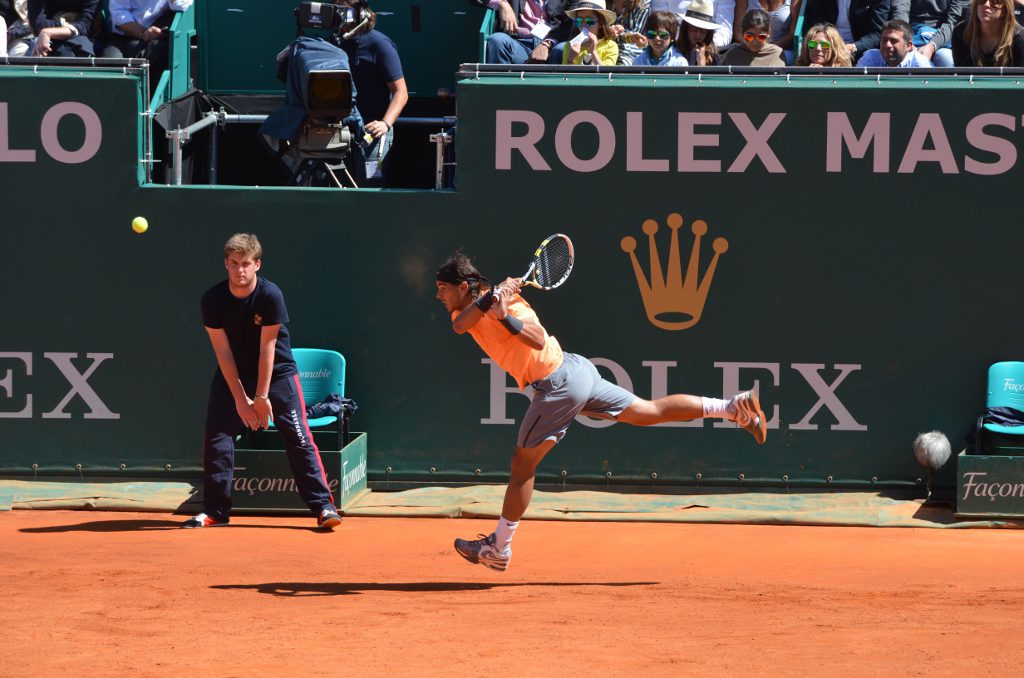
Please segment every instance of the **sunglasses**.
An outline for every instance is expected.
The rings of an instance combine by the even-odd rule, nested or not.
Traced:
[[[764,33],[759,34],[745,33],[744,32],[743,37],[746,42],[751,43],[756,40],[759,42],[766,42],[770,36]]]
[[[809,50],[813,50],[819,47],[823,50],[831,50],[831,43],[824,41],[819,41],[811,40],[807,42],[807,46]]]
[[[669,32],[665,31],[647,31],[646,34],[647,38],[652,40],[657,38],[658,39],[669,39],[671,36]]]
[[[578,28],[584,25],[584,24],[589,27],[597,26],[598,20],[592,17],[583,18],[577,17],[575,20],[575,24]]]

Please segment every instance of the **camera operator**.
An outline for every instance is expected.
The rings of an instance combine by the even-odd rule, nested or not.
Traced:
[[[391,39],[375,29],[376,15],[370,8],[366,0],[337,0],[336,4],[356,10],[358,22],[354,30],[346,34],[340,45],[348,56],[357,94],[357,104],[365,124],[365,131],[373,140],[356,146],[363,157],[363,163],[356,162],[356,172],[363,180],[360,185],[383,185],[386,172],[386,158],[393,139],[393,126],[408,101],[408,92],[397,48]]]

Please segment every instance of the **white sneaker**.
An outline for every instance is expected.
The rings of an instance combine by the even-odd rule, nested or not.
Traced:
[[[504,554],[498,552],[495,545],[495,535],[493,533],[486,536],[481,534],[477,540],[470,540],[456,539],[454,543],[455,550],[463,557],[470,562],[484,565],[490,569],[502,572],[506,571],[511,559],[511,551],[510,547]]]

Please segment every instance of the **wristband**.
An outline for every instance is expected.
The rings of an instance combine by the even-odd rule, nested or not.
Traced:
[[[510,333],[514,335],[519,334],[522,330],[523,326],[523,322],[519,319],[511,314],[508,314],[500,321]]]
[[[269,400],[268,396],[266,395],[254,395],[253,400],[263,399],[264,400]]]
[[[483,313],[487,313],[493,304],[493,294],[489,291],[480,296],[475,302],[475,304]]]

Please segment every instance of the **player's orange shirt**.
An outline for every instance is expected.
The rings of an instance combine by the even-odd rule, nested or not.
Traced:
[[[501,322],[485,315],[468,332],[488,356],[515,379],[521,391],[529,383],[548,376],[562,365],[563,355],[562,349],[554,336],[548,335],[543,348],[538,350],[526,345],[508,331]],[[526,301],[520,295],[515,295],[508,308],[508,312],[520,320],[539,323],[537,315]],[[452,312],[453,321],[459,312]]]

